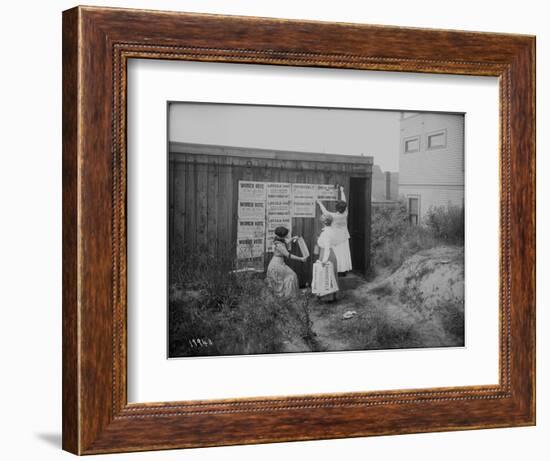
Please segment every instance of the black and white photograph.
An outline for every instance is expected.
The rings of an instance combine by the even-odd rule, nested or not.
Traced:
[[[168,358],[423,348],[461,347],[465,346],[464,268],[464,114],[407,111],[172,102],[168,103],[168,234],[169,271],[168,302]]]
[[[1,32],[4,43],[0,188],[2,200],[2,329],[3,460],[67,461],[71,455],[137,461],[321,461],[348,460],[465,461],[485,455],[498,461],[547,460],[550,434],[550,282],[550,163],[550,92],[543,83],[550,77],[550,30],[545,2],[527,0],[517,4],[466,0],[449,6],[433,0],[379,2],[268,0],[88,0],[4,2]]]

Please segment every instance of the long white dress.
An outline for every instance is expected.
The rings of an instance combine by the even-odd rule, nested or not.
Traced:
[[[350,236],[347,224],[348,212],[347,208],[343,213],[337,212],[329,212],[320,201],[318,203],[323,214],[326,214],[331,216],[333,220],[331,227],[333,231],[334,246],[333,249],[336,256],[337,264],[337,271],[341,273],[352,270],[352,264],[349,243]],[[342,189],[342,200],[345,201],[344,191]]]
[[[320,249],[319,260],[324,262],[331,261],[333,268],[335,277],[337,280],[337,269],[338,263],[335,248],[338,235],[333,226],[328,226],[323,229],[317,241],[317,245],[318,245]]]
[[[273,256],[268,266],[267,271],[266,278],[268,286],[272,289],[275,295],[286,298],[293,297],[299,293],[298,279],[297,275],[285,262],[285,258],[290,258],[290,254],[284,242],[274,241],[274,247]]]

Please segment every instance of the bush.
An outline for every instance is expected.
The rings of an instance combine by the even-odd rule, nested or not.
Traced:
[[[456,338],[458,345],[464,345],[465,322],[464,307],[464,300],[459,298],[445,300],[439,305],[437,307],[438,316],[442,326],[447,333],[455,338]]]
[[[404,201],[400,201],[395,205],[372,207],[371,222],[371,267],[393,267],[400,258],[396,255],[394,245],[406,231],[409,226],[408,221],[407,209]]]
[[[392,271],[398,268],[406,259],[419,251],[431,248],[443,244],[464,244],[464,208],[455,206],[431,208],[422,223],[418,225],[409,225],[407,209],[405,201],[400,201],[396,206],[373,207],[372,212],[371,237],[371,261],[375,267],[387,268]]]
[[[238,355],[248,354],[279,353],[283,351],[285,340],[291,340],[298,337],[307,343],[312,335],[308,306],[309,299],[305,295],[297,300],[279,298],[273,295],[262,280],[247,277],[239,282],[239,295],[234,306],[217,307],[212,301],[209,293],[204,293],[202,297],[192,300],[170,302],[170,356]]]
[[[389,239],[393,239],[397,238],[403,234],[409,226],[408,221],[408,216],[406,204],[403,200],[394,205],[378,206],[372,206],[371,217],[371,247],[374,251],[381,246]]]
[[[169,357],[217,355],[232,355],[272,353],[283,352],[285,341],[299,338],[307,345],[314,341],[309,314],[309,297],[303,293],[296,299],[284,299],[276,297],[268,288],[262,274],[230,272],[235,265],[231,258],[221,259],[212,255],[187,252],[171,260],[170,278],[171,282],[169,304]]]
[[[187,246],[185,247],[179,247],[171,252],[169,260],[169,278],[171,286],[181,288],[185,287],[189,289],[212,289],[220,286],[222,287],[233,286],[235,275],[232,271],[236,268],[235,255],[235,248],[220,248],[218,252],[213,253],[207,248],[196,248]]]
[[[462,244],[464,241],[464,207],[461,207],[449,205],[448,207],[433,207],[428,210],[425,220],[426,225],[431,231],[434,237],[444,242],[454,244]]]
[[[392,238],[388,238],[384,240],[376,247],[372,248],[372,260],[376,266],[388,268],[393,271],[400,267],[405,260],[416,253],[422,250],[432,248],[438,245],[438,241],[433,236],[430,230],[423,226],[412,226],[407,224],[400,234]]]

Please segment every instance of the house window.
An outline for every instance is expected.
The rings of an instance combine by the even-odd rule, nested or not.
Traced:
[[[418,152],[420,149],[420,136],[409,138],[404,140],[404,151],[405,153],[409,153]]]
[[[432,149],[445,148],[447,143],[447,135],[446,130],[440,130],[442,131],[435,132],[428,134],[427,139],[427,148]]]
[[[419,221],[419,198],[417,197],[409,197],[408,200],[408,207],[409,223],[412,225],[417,225]]]

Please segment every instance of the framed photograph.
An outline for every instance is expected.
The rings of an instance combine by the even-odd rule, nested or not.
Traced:
[[[87,454],[534,425],[535,421],[535,38],[530,36],[88,7],[77,7],[63,13],[63,449],[78,454]]]

